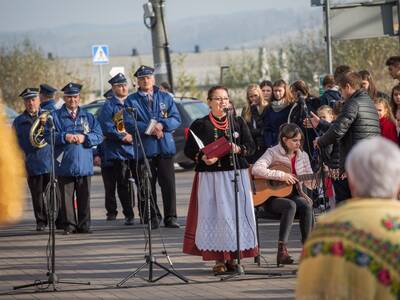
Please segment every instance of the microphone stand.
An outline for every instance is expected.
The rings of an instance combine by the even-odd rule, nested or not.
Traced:
[[[234,151],[232,146],[234,143],[233,137],[234,131],[234,118],[233,113],[226,109],[226,114],[228,119],[229,141],[231,145],[230,154],[232,158],[233,164],[234,177],[231,181],[233,184],[234,191],[235,213],[236,238],[237,254],[236,252],[237,265],[236,270],[234,274],[222,279],[225,280],[231,278],[231,277],[239,275],[239,276],[244,275],[244,270],[241,264],[240,249],[240,235],[239,212],[239,202],[238,195],[239,191],[238,184],[238,177],[239,175],[237,167],[237,155]],[[235,140],[236,142],[236,137]]]
[[[130,113],[134,123],[136,142],[137,144],[139,142],[140,151],[143,156],[144,162],[143,176],[144,180],[143,187],[143,196],[145,203],[145,211],[141,213],[147,214],[148,248],[148,252],[145,256],[145,262],[141,265],[134,271],[127,276],[117,284],[117,287],[120,287],[131,278],[136,276],[144,267],[148,266],[149,270],[148,279],[141,278],[148,282],[153,283],[171,274],[175,276],[180,279],[186,283],[190,282],[185,277],[174,270],[170,269],[156,261],[156,257],[153,255],[152,248],[152,238],[151,231],[152,233],[151,218],[151,209],[150,209],[152,193],[151,186],[151,177],[152,177],[150,165],[145,152],[143,144],[137,124],[137,120],[135,114],[135,110],[131,108],[126,112]],[[154,278],[153,273],[154,265],[162,269],[167,272],[158,277]],[[168,256],[167,257],[172,267],[172,263]]]
[[[322,156],[321,154],[322,150],[318,148],[318,169],[320,169],[320,178],[322,186],[323,196],[324,201],[323,202],[324,210],[327,210],[326,192],[325,183],[324,185],[325,177],[325,173],[324,175]],[[312,124],[311,121],[311,117],[304,97],[301,93],[298,94],[299,101],[301,108],[301,112],[300,110],[301,119],[305,114],[305,118]],[[312,128],[317,138],[321,136],[318,132],[314,126],[312,126]],[[309,144],[307,130],[309,128],[306,128],[306,140],[307,144]],[[315,212],[313,215],[313,221],[315,225]],[[320,194],[320,189],[318,186],[318,199]]]
[[[55,128],[53,120],[50,115],[48,119],[50,126],[50,135],[51,157],[51,164],[50,181],[46,189],[47,191],[50,187],[50,204],[48,209],[49,229],[49,244],[51,256],[50,261],[50,267],[47,273],[47,280],[35,280],[33,283],[19,286],[14,286],[13,289],[14,290],[36,286],[41,286],[45,284],[49,285],[45,288],[53,287],[53,291],[58,291],[56,284],[60,283],[67,284],[73,284],[90,285],[90,282],[79,282],[65,281],[59,280],[55,270],[55,224],[56,215],[58,210],[56,203],[56,198],[57,180],[55,176],[55,172],[54,151],[55,143],[54,134]]]

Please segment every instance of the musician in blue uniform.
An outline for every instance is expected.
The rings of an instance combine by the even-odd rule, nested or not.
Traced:
[[[47,225],[48,222],[46,208],[46,201],[45,192],[50,179],[51,157],[50,147],[48,144],[41,148],[39,148],[31,144],[30,139],[30,131],[33,124],[43,111],[40,109],[39,90],[36,88],[26,88],[19,96],[23,98],[25,107],[24,112],[15,119],[13,123],[17,136],[18,142],[25,155],[25,163],[28,176],[27,179],[32,198],[33,208],[37,226],[36,227],[36,231],[43,231]]]
[[[92,148],[102,142],[103,138],[100,126],[98,122],[92,114],[84,110],[79,108],[81,84],[69,83],[63,88],[65,104],[58,110],[52,112],[53,121],[55,129],[55,170],[58,181],[61,197],[64,226],[64,234],[76,233],[91,233],[90,227],[91,223],[90,210],[90,193],[91,177],[93,174],[93,155]],[[46,131],[46,140],[50,141],[50,122],[47,122]],[[75,215],[74,202],[74,194],[76,195],[77,207],[77,212]]]
[[[94,165],[100,167],[105,191],[105,207],[107,212],[107,216],[106,220],[111,221],[115,220],[112,213],[116,211],[117,204],[116,199],[116,190],[117,182],[115,177],[113,173],[113,166],[112,162],[105,160],[105,155],[104,151],[105,143],[104,139],[103,142],[97,146],[94,152]],[[108,89],[103,95],[104,98],[108,100],[112,98],[113,94],[112,89]]]
[[[47,84],[42,84],[41,83],[39,92],[40,102],[40,106],[42,110],[52,111],[56,109],[55,105],[55,101],[54,97],[57,90],[51,86]]]
[[[149,160],[152,174],[152,197],[155,201],[151,206],[151,221],[153,229],[158,227],[161,216],[157,203],[156,186],[157,178],[161,189],[164,207],[164,226],[172,228],[180,228],[177,222],[176,203],[176,196],[174,166],[173,157],[176,152],[175,142],[173,138],[173,131],[179,127],[181,123],[180,115],[175,104],[172,96],[165,92],[160,91],[154,84],[155,80],[153,75],[154,69],[146,66],[141,66],[134,75],[137,79],[139,88],[138,91],[130,95],[125,102],[125,107],[134,109],[137,116],[137,124],[143,143],[146,156]],[[126,128],[129,133],[134,134],[135,130],[135,122],[132,117],[128,115],[125,122]],[[140,211],[144,213],[145,205],[141,203]],[[139,158],[141,153],[137,153]]]
[[[105,161],[111,162],[113,169],[113,175],[117,182],[117,191],[123,209],[123,213],[125,217],[125,225],[134,225],[134,210],[133,212],[134,200],[130,196],[134,194],[130,189],[134,187],[128,183],[131,176],[130,167],[130,161],[135,158],[134,152],[132,135],[126,131],[123,122],[124,104],[129,92],[128,82],[124,74],[119,73],[109,80],[112,87],[112,91],[113,95],[106,101],[101,109],[98,119],[102,129],[105,139],[103,144],[104,156]],[[116,203],[108,203],[106,198],[107,220],[115,220],[118,213]]]

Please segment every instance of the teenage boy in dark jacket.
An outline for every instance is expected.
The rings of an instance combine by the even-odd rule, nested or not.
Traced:
[[[341,96],[335,82],[333,75],[326,75],[323,80],[322,85],[323,83],[324,92],[320,98],[320,104],[323,105],[328,105],[333,108],[335,105],[335,103],[341,99]]]

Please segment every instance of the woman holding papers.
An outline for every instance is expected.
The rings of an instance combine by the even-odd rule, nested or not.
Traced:
[[[240,244],[240,257],[253,257],[257,255],[258,247],[257,245],[252,195],[248,170],[248,164],[245,157],[253,154],[255,146],[248,128],[245,122],[242,118],[233,117],[233,144],[228,144],[230,132],[227,111],[229,104],[228,90],[221,86],[215,86],[209,90],[207,100],[209,106],[211,110],[208,116],[195,120],[191,126],[185,149],[185,154],[196,162],[196,170],[189,207],[184,241],[183,252],[189,254],[202,256],[203,260],[215,260],[214,273],[219,274],[228,271],[233,271],[237,268],[235,260],[237,256],[235,198],[234,186],[232,181],[234,177],[233,157],[232,153],[235,153],[237,158],[236,163],[239,175],[238,180]]]

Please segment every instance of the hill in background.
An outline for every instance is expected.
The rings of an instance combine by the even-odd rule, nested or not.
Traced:
[[[192,52],[196,44],[202,50],[251,48],[263,45],[264,46],[275,45],[300,32],[311,29],[322,28],[322,11],[308,8],[301,11],[269,9],[261,11],[246,11],[238,13],[193,18],[167,23],[170,47],[175,52]],[[64,57],[91,57],[91,46],[95,44],[109,44],[111,56],[122,56],[131,55],[132,49],[136,48],[139,54],[151,53],[151,33],[141,22],[128,22],[123,24],[102,26],[85,23],[40,30],[35,30],[24,32],[0,32],[0,45],[10,45],[28,38],[41,47],[46,52],[52,52],[53,56]]]

